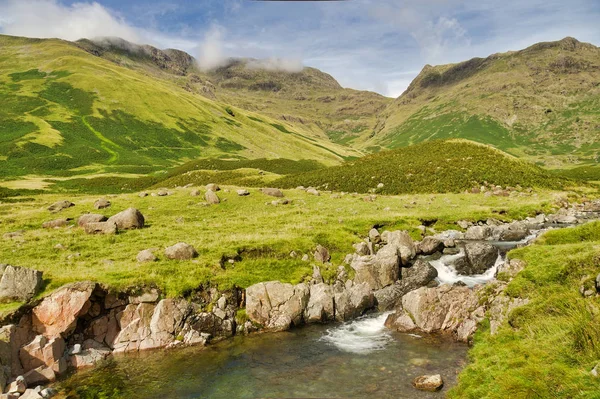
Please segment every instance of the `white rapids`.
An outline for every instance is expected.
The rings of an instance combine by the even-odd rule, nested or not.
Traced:
[[[385,349],[386,345],[393,339],[389,330],[384,325],[386,319],[391,312],[387,312],[376,316],[366,316],[327,330],[326,334],[320,338],[320,340],[333,345],[342,351],[358,354],[366,354]]]

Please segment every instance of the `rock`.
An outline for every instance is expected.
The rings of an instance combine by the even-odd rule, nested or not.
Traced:
[[[107,219],[104,215],[96,214],[85,214],[81,216],[80,216],[77,223],[79,227],[84,227],[86,224],[91,223],[97,223],[107,221]]]
[[[499,240],[502,241],[520,241],[526,238],[529,234],[529,230],[525,229],[516,229],[506,228],[501,231],[499,235]]]
[[[3,239],[7,240],[12,239],[21,239],[23,236],[25,232],[24,230],[20,230],[18,231],[10,232],[3,234]]]
[[[301,259],[304,262],[309,262],[310,260],[310,258],[308,254],[304,254]]]
[[[442,377],[438,374],[439,375],[427,375],[416,377],[413,381],[413,385],[416,389],[424,391],[432,392],[436,392],[442,389],[443,385],[444,385]]]
[[[334,296],[335,306],[336,310],[335,315],[336,320],[341,321],[346,321],[361,316],[368,310],[374,307],[375,299],[372,291],[367,283],[363,283],[361,284],[355,284],[349,289],[344,290],[341,292],[336,292]]]
[[[398,306],[403,296],[407,293],[427,285],[435,279],[438,274],[436,269],[427,261],[423,259],[418,259],[411,268],[402,268],[402,279],[394,284],[374,292],[379,311],[386,311],[394,308]]]
[[[35,333],[42,334],[49,339],[67,336],[75,329],[78,317],[86,313],[90,309],[90,304],[89,300],[97,284],[90,282],[79,282],[64,286],[42,300],[40,304],[33,308],[32,313],[32,328]]]
[[[422,240],[418,246],[418,248],[423,255],[430,255],[437,252],[443,251],[445,246],[443,241],[435,237],[431,236],[427,236]]]
[[[216,184],[211,183],[206,186],[206,190],[216,192],[221,190],[219,186]]]
[[[154,311],[149,325],[150,331],[150,335],[142,340],[138,350],[152,349],[165,347],[173,342],[181,332],[183,328],[185,320],[192,310],[191,306],[187,301],[178,299],[164,299],[159,302]]]
[[[313,265],[313,273],[312,280],[316,283],[323,283],[324,281],[319,267],[315,265]]]
[[[8,387],[7,392],[10,393],[19,393],[21,394],[25,392],[27,388],[27,384],[25,378],[22,376],[18,376]]]
[[[590,373],[593,377],[598,378],[599,374],[599,368],[600,364],[597,364],[591,371]]]
[[[105,199],[98,199],[94,204],[94,208],[100,210],[98,209],[103,209],[107,208],[111,206],[111,202]]]
[[[260,190],[263,194],[270,196],[277,197],[284,197],[282,191],[276,188],[264,188]]]
[[[93,223],[88,223],[84,225],[84,229],[87,234],[98,234],[113,235],[118,233],[117,225],[114,221],[110,221]]]
[[[190,191],[190,196],[195,197],[199,196],[201,193],[201,191],[197,189]]]
[[[250,320],[261,325],[267,330],[282,331],[289,329],[293,325],[297,326],[303,324],[303,316],[309,300],[310,291],[306,284],[299,284],[295,286],[275,281],[262,283],[246,288],[246,311]]]
[[[466,230],[467,229],[471,226],[472,226],[472,223],[468,221],[464,220],[460,220],[455,223],[459,226],[459,227]]]
[[[465,239],[470,240],[486,240],[491,237],[493,233],[493,229],[489,226],[472,226],[467,229],[467,231],[465,235]]]
[[[196,249],[192,246],[185,243],[181,242],[165,249],[165,255],[168,259],[175,260],[190,260],[198,256]]]
[[[375,244],[377,244],[381,243],[382,240],[379,231],[376,229],[374,228],[370,230],[368,235],[369,237],[369,241]]]
[[[511,278],[515,277],[520,271],[524,269],[525,265],[524,261],[517,259],[512,259],[506,261],[499,265],[497,272],[497,274],[503,273],[504,274]]]
[[[161,189],[157,191],[156,195],[160,197],[168,196],[169,194],[169,192],[165,189]]]
[[[249,196],[250,194],[251,193],[247,190],[243,189],[238,189],[240,190],[236,190],[236,192],[238,196]]]
[[[49,211],[54,213],[59,212],[65,209],[75,206],[72,202],[64,200],[63,201],[59,201],[51,205],[48,209]]]
[[[140,263],[149,262],[153,262],[157,260],[157,258],[151,250],[141,250],[136,257],[136,260]]]
[[[37,292],[42,286],[43,282],[42,277],[43,273],[40,271],[7,265],[4,269],[0,283],[0,302],[7,301],[24,301],[26,302],[33,298]]]
[[[56,381],[56,375],[51,367],[41,366],[26,373],[25,373],[24,377],[26,381],[28,386],[45,385]]]
[[[461,275],[468,275],[481,274],[495,265],[498,258],[498,249],[491,244],[478,242],[465,243],[465,251],[467,262],[465,266],[456,269]]]
[[[134,208],[129,208],[109,218],[107,222],[114,222],[119,230],[140,229],[144,227],[145,223],[144,217],[140,211]]]
[[[409,314],[402,309],[401,309],[391,314],[386,318],[385,325],[388,328],[397,331],[406,333],[416,331],[417,327],[412,319]]]
[[[379,183],[377,186],[377,189],[381,189],[385,186],[384,185],[383,183]]]
[[[356,244],[354,244],[354,247],[357,255],[362,256],[369,255],[370,253],[369,247],[367,243],[365,242],[360,242]]]
[[[328,262],[331,258],[331,257],[328,250],[324,247],[318,244],[316,250],[314,254],[315,261],[320,263],[324,263]]]
[[[92,367],[109,357],[111,353],[110,349],[96,343],[92,345],[93,346],[82,350],[81,352],[73,355],[69,357],[69,366],[75,369],[80,369]]]
[[[355,257],[351,264],[352,269],[356,272],[354,281],[359,284],[366,283],[371,290],[377,290],[393,284],[399,277],[400,258],[397,256],[382,256],[382,250],[377,255],[373,256],[369,255]]]
[[[306,323],[319,323],[333,320],[335,316],[334,309],[334,295],[332,287],[324,283],[320,283],[310,286],[310,295],[307,307],[304,313],[304,316]]]
[[[401,261],[401,266],[408,265],[412,259],[416,256],[416,247],[412,239],[406,231],[395,231],[393,232],[389,232],[386,236],[387,244],[378,252],[378,256],[381,252],[381,256],[399,256]]]
[[[211,190],[208,190],[205,194],[205,199],[208,204],[210,204],[215,205],[220,203],[221,202],[219,198],[215,192]]]
[[[310,188],[306,190],[306,194],[307,193],[311,195],[318,196],[320,196],[320,195],[319,191],[313,188]]]
[[[42,227],[47,229],[65,227],[71,219],[58,219],[56,220],[49,221],[42,223]]]
[[[141,192],[137,195],[141,198],[144,198],[148,196],[149,194],[146,192]]]
[[[41,397],[45,399],[49,399],[57,395],[58,393],[57,391],[52,388],[44,388],[46,389],[42,389],[39,394]]]

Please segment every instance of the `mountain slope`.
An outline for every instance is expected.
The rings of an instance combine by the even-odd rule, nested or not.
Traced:
[[[211,71],[200,71],[191,56],[178,50],[160,50],[150,46],[139,46],[117,38],[106,38],[94,41],[83,40],[77,41],[78,46],[92,54],[123,66],[167,79],[188,91],[277,119],[291,125],[296,130],[314,138],[357,147],[368,138],[377,122],[377,116],[393,100],[375,93],[342,88],[333,77],[316,69],[278,60],[231,59],[223,66]]]
[[[0,179],[33,174],[54,175],[92,174],[118,172],[144,173],[163,169],[190,159],[220,157],[311,159],[330,164],[339,162],[342,157],[359,154],[325,140],[315,139],[294,131],[290,125],[254,113],[242,111],[185,90],[171,80],[140,70],[134,70],[93,55],[72,43],[60,40],[42,40],[0,36]],[[171,68],[186,61],[183,53],[170,49]]]
[[[379,127],[370,144],[386,148],[405,146],[425,140],[458,137],[493,145],[514,155],[552,167],[563,167],[573,164],[595,164],[600,158],[600,49],[590,44],[581,43],[571,37],[557,42],[539,43],[521,51],[492,55],[484,59],[476,58],[459,64],[436,66],[426,66],[405,92],[381,114]]]

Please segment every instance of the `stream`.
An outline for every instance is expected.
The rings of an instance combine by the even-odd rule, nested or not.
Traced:
[[[461,369],[466,360],[467,346],[443,337],[410,335],[392,332],[384,327],[387,313],[366,317],[342,324],[324,326],[316,325],[291,330],[287,332],[241,336],[203,348],[199,347],[179,348],[173,350],[122,355],[95,369],[78,373],[62,384],[74,397],[85,397],[86,392],[119,393],[115,396],[96,396],[111,398],[144,399],[175,398],[179,399],[288,398],[439,398],[440,394],[417,391],[411,385],[413,378],[425,374],[443,374],[446,390],[455,384],[457,370]]]

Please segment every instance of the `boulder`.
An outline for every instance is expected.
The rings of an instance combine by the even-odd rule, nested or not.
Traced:
[[[206,190],[216,192],[221,190],[219,186],[216,184],[211,183],[206,186]]]
[[[72,219],[68,219],[64,218],[66,219],[58,219],[50,221],[44,222],[41,227],[48,229],[64,227],[68,225],[68,222]]]
[[[145,220],[144,217],[140,211],[134,208],[129,208],[109,218],[107,222],[114,222],[119,230],[138,229],[143,228],[145,224]]]
[[[369,239],[369,241],[375,244],[379,244],[382,241],[381,236],[378,230],[374,228],[370,230],[368,235]]]
[[[408,293],[431,283],[438,275],[437,270],[427,261],[422,259],[418,259],[411,268],[402,268],[402,278],[394,284],[374,292],[379,311],[386,311],[397,307],[401,302],[403,296]]]
[[[419,243],[418,247],[420,251],[423,255],[430,255],[439,252],[443,251],[445,246],[443,241],[435,237],[427,236]]]
[[[264,188],[260,190],[263,194],[270,196],[277,197],[284,197],[282,191],[276,188]]]
[[[144,338],[140,343],[139,350],[153,349],[165,347],[174,342],[177,338],[183,329],[185,321],[192,309],[191,305],[187,301],[179,299],[163,299],[158,304],[154,310],[149,326],[149,336]]]
[[[190,260],[198,256],[196,249],[192,246],[186,243],[181,242],[165,249],[165,255],[168,259],[175,260]]]
[[[249,196],[250,194],[251,193],[247,190],[243,189],[238,189],[240,190],[236,190],[238,196]]]
[[[332,287],[329,285],[324,283],[321,283],[310,286],[310,295],[307,306],[304,313],[304,318],[307,323],[319,323],[334,320],[335,315],[334,310],[334,295]]]
[[[101,361],[105,360],[111,353],[110,349],[92,340],[86,340],[81,351],[69,357],[69,364],[72,369],[80,369],[92,367]]]
[[[400,258],[397,256],[382,256],[383,252],[381,251],[376,255],[358,256],[353,259],[351,266],[356,272],[354,281],[359,284],[364,283],[368,284],[371,290],[378,290],[395,283],[399,277]]]
[[[160,197],[167,196],[169,195],[169,192],[165,189],[161,189],[157,191],[156,195]]]
[[[442,377],[438,374],[439,375],[427,375],[416,377],[413,381],[413,385],[416,389],[424,391],[432,392],[436,392],[442,389],[443,385],[444,385]]]
[[[119,332],[111,344],[111,346],[116,353],[134,351],[138,351],[143,340],[151,334],[150,327],[151,319],[156,305],[149,303],[141,303],[139,304],[129,304],[120,312],[116,316],[119,327]]]
[[[59,212],[65,209],[75,206],[72,202],[64,200],[63,201],[59,201],[51,205],[48,209],[49,211],[54,213]]]
[[[149,262],[153,262],[157,260],[157,258],[151,250],[141,250],[136,257],[136,260],[140,263]]]
[[[306,284],[299,284],[295,286],[275,281],[260,283],[247,288],[246,293],[246,311],[250,320],[261,325],[267,330],[282,331],[289,329],[293,325],[301,325],[304,320],[304,312],[307,306],[309,300],[310,290]]]
[[[328,262],[331,258],[331,257],[328,250],[324,247],[318,244],[316,250],[314,254],[315,261],[320,263],[324,263]]]
[[[111,202],[105,199],[98,199],[94,204],[94,208],[100,210],[98,209],[103,209],[107,208],[111,206]]]
[[[355,247],[356,253],[357,255],[362,256],[369,255],[370,253],[369,247],[367,243],[363,241],[353,245],[354,249]]]
[[[27,384],[25,378],[22,376],[18,376],[8,387],[6,391],[9,393],[15,393],[24,394],[27,389]]]
[[[52,367],[41,366],[24,374],[24,377],[26,381],[28,386],[33,386],[44,385],[49,384],[55,381],[57,377]]]
[[[81,216],[80,216],[77,223],[79,227],[84,227],[86,224],[91,223],[97,223],[107,221],[107,219],[104,215],[98,214],[85,214]]]
[[[35,333],[44,335],[48,339],[68,336],[75,329],[78,317],[87,313],[90,307],[90,298],[97,284],[90,282],[78,282],[64,286],[42,300],[43,301],[32,309],[32,328]]]
[[[486,226],[472,226],[468,228],[465,234],[465,239],[470,240],[486,240],[492,237],[493,232],[493,228],[489,226],[485,225]]]
[[[196,189],[195,189],[190,192],[190,196],[195,197],[200,196],[201,192],[200,190]]]
[[[465,243],[465,252],[467,260],[466,267],[460,269],[456,269],[459,273],[465,275],[481,274],[495,265],[499,253],[497,248],[491,244],[480,242]]]
[[[113,221],[108,221],[104,222],[88,223],[84,225],[84,229],[87,234],[98,234],[113,235],[118,233],[118,229],[117,224]]]
[[[54,364],[62,359],[66,348],[64,339],[60,338],[56,338],[49,340],[42,335],[37,335],[34,340],[20,349],[19,353],[19,357],[24,370],[27,371],[43,366],[52,367]]]
[[[316,196],[320,196],[320,195],[319,191],[314,188],[309,188],[306,190],[306,194],[307,192],[308,194]]]
[[[345,321],[353,319],[362,315],[368,310],[374,307],[375,299],[372,291],[367,283],[360,284],[354,284],[351,288],[343,290],[342,292],[336,292],[334,296],[335,306],[335,318],[339,321]]]
[[[28,301],[34,297],[37,292],[42,286],[43,282],[42,277],[43,273],[40,271],[7,265],[4,268],[0,282],[0,302],[11,301]]]
[[[210,204],[215,205],[220,203],[221,202],[219,198],[215,192],[211,190],[208,190],[205,194],[205,199],[208,204]]]
[[[406,231],[396,231],[390,232],[386,235],[387,244],[378,252],[378,256],[381,252],[381,256],[400,256],[401,266],[405,266],[409,264],[412,259],[416,256],[416,247],[412,239]]]
[[[150,195],[146,192],[141,192],[137,195],[141,198],[149,197],[147,196]]]
[[[400,309],[395,312],[388,315],[385,322],[385,326],[390,329],[401,332],[407,333],[415,331],[417,327],[412,319],[408,313],[402,309]]]

